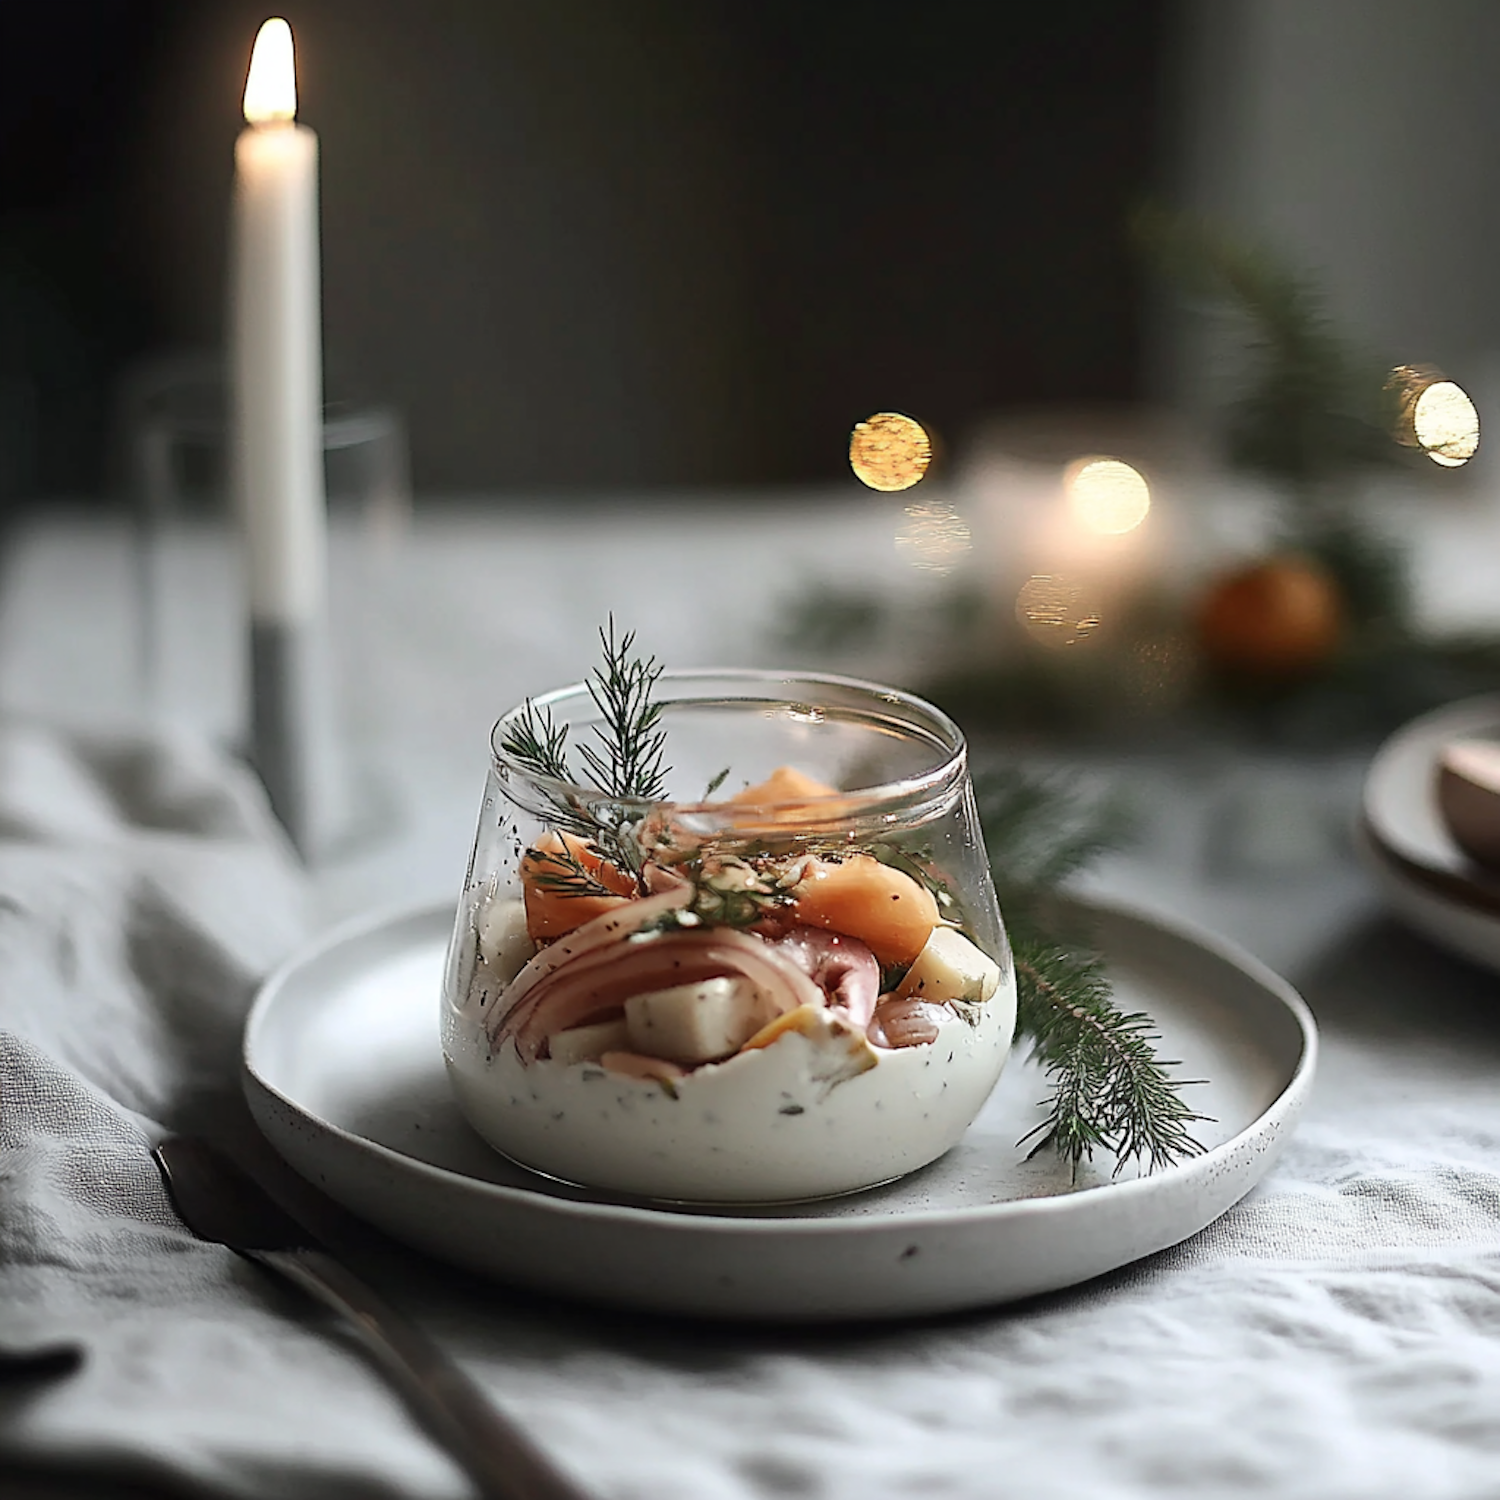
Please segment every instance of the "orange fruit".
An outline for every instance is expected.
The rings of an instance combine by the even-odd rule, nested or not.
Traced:
[[[1215,666],[1232,673],[1269,680],[1291,679],[1309,674],[1328,662],[1337,649],[1343,632],[1343,609],[1337,585],[1328,573],[1311,559],[1285,554],[1236,569],[1218,579],[1200,600],[1196,613],[1196,636],[1205,655]]]

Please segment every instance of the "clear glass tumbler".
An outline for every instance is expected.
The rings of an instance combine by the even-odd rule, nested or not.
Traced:
[[[690,1202],[777,1202],[839,1194],[893,1179],[927,1164],[958,1141],[992,1090],[1010,1048],[1015,1016],[1015,978],[974,806],[963,734],[943,712],[908,694],[844,678],[749,671],[664,673],[654,689],[666,745],[659,797],[626,799],[541,771],[517,731],[550,731],[576,767],[609,755],[601,711],[586,685],[566,687],[513,710],[494,726],[488,784],[445,972],[441,1034],[459,1105],[479,1134],[516,1163],[567,1182],[647,1197]]]

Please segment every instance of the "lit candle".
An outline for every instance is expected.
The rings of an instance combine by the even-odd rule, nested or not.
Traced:
[[[318,144],[315,132],[295,121],[296,93],[292,36],[285,20],[265,21],[255,42],[244,98],[247,126],[236,142],[232,359],[235,473],[247,538],[251,609],[256,619],[295,624],[317,616],[323,605],[325,564],[318,226]]]
[[[318,218],[318,139],[313,131],[298,123],[293,38],[284,19],[266,20],[255,41],[243,101],[247,124],[236,144],[230,308],[230,410],[233,483],[245,541],[251,626],[251,751],[277,813],[300,848],[308,849],[325,751],[319,727],[328,714],[321,662],[326,586],[326,501],[324,492]]]

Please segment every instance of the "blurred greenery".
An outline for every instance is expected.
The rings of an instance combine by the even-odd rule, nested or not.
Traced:
[[[1389,383],[1390,370],[1336,328],[1314,283],[1270,255],[1190,216],[1153,206],[1137,211],[1131,229],[1142,256],[1186,294],[1230,317],[1245,345],[1222,417],[1224,463],[1268,480],[1277,514],[1267,554],[1309,557],[1333,583],[1343,627],[1338,649],[1299,675],[1235,674],[1210,662],[1196,637],[1192,605],[1145,591],[1088,638],[1044,645],[990,612],[973,583],[956,583],[946,595],[914,604],[886,591],[802,589],[781,614],[783,638],[832,656],[915,638],[942,644],[932,655],[950,664],[907,685],[942,704],[970,733],[1118,740],[1210,732],[1302,749],[1375,742],[1410,718],[1444,703],[1500,688],[1500,634],[1438,639],[1424,635],[1415,619],[1407,552],[1364,515],[1362,482],[1374,470],[1430,465],[1396,439],[1400,394]]]

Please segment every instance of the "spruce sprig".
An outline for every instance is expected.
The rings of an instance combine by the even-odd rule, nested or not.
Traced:
[[[1153,205],[1137,211],[1132,227],[1137,242],[1154,264],[1195,295],[1224,304],[1239,315],[1251,364],[1228,414],[1227,452],[1232,463],[1280,482],[1295,506],[1317,505],[1328,485],[1341,483],[1355,469],[1393,464],[1401,456],[1389,433],[1393,411],[1384,368],[1352,347],[1340,334],[1315,284],[1258,245],[1241,241],[1202,219]]]
[[[1130,814],[1117,799],[1088,799],[1070,783],[1009,765],[979,768],[972,777],[983,830],[991,853],[997,892],[1008,924],[1020,910],[1032,910],[1038,901],[1100,858],[1128,841],[1132,830]]]
[[[1099,1149],[1114,1155],[1116,1173],[1130,1160],[1145,1161],[1153,1170],[1202,1151],[1189,1127],[1208,1118],[1192,1110],[1178,1092],[1190,1083],[1168,1072],[1178,1064],[1157,1057],[1155,1023],[1142,1012],[1124,1012],[1114,1001],[1102,961],[1088,950],[1080,934],[1062,930],[1047,901],[1060,884],[1124,838],[1128,821],[1117,803],[1087,805],[1074,790],[1006,767],[975,776],[976,791],[997,889],[1012,945],[1018,988],[1017,1036],[1025,1037],[1051,1085],[1046,1118],[1024,1139],[1039,1138],[1033,1152],[1054,1147],[1074,1172]]]
[[[1191,1110],[1178,1091],[1188,1083],[1167,1073],[1179,1064],[1159,1058],[1153,1045],[1160,1037],[1151,1018],[1142,1012],[1123,1012],[1114,1004],[1101,962],[1091,955],[1051,943],[1025,931],[1013,945],[1018,981],[1018,1032],[1030,1039],[1032,1054],[1049,1075],[1052,1087],[1046,1119],[1023,1139],[1039,1138],[1035,1151],[1052,1145],[1074,1171],[1099,1148],[1115,1156],[1117,1173],[1129,1160],[1148,1160],[1152,1171],[1203,1150],[1188,1127],[1209,1117]]]

